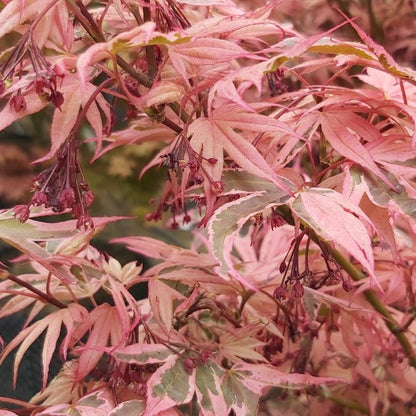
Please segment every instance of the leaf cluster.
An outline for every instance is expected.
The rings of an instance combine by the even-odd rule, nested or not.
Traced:
[[[18,38],[0,54],[0,130],[47,107],[52,110],[49,152],[36,162],[50,160],[50,166],[35,178],[31,203],[0,211],[0,238],[23,253],[16,261],[26,265],[25,273],[0,265],[0,319],[27,311],[26,323],[19,334],[2,349],[0,364],[13,352],[15,384],[21,359],[43,333],[41,390],[27,404],[8,397],[0,400],[20,407],[15,414],[62,415],[237,415],[304,414],[309,405],[317,413],[330,414],[342,408],[365,414],[404,414],[415,407],[415,293],[414,284],[416,229],[415,191],[416,101],[416,72],[400,64],[343,10],[337,10],[342,22],[327,31],[305,37],[272,17],[281,7],[273,2],[250,11],[230,0],[177,0],[85,2],[68,0],[52,0],[47,6],[40,0],[9,0],[0,13],[0,39]],[[93,197],[79,158],[79,146],[89,146],[95,160],[117,148],[139,147],[149,142],[156,152],[139,175],[158,169],[166,178],[147,221],[164,221],[171,229],[191,230],[192,242],[188,249],[143,236],[117,237],[113,242],[154,261],[147,271],[134,261],[124,265],[94,247],[94,236],[107,224],[123,218],[90,216]],[[49,366],[56,349],[64,365],[58,375],[48,384]],[[356,33],[357,41],[337,40],[334,32],[347,26]],[[139,300],[132,296],[134,284],[148,283],[148,298]],[[49,223],[42,220],[42,216],[69,213],[76,219]]]

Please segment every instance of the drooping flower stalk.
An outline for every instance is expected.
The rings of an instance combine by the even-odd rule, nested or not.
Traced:
[[[66,142],[58,152],[56,163],[51,167],[41,172],[35,180],[33,184],[33,188],[34,194],[27,208],[31,206],[38,206],[43,205],[47,208],[52,208],[53,211],[58,213],[71,210],[72,215],[78,219],[77,224],[77,228],[86,229],[93,227],[93,222],[88,212],[88,210],[94,199],[93,193],[89,188],[79,162],[79,158],[78,137],[72,133]],[[23,209],[21,205],[15,208],[16,217],[23,222],[27,219],[28,211]]]

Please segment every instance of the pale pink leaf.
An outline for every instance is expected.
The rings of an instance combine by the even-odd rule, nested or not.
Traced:
[[[164,126],[144,125],[134,125],[124,130],[115,132],[103,140],[109,143],[94,157],[97,158],[117,147],[133,144],[138,144],[150,141],[156,141],[169,140],[174,138],[172,130]],[[160,162],[160,157],[157,161]]]
[[[246,286],[254,290],[254,283],[246,279],[239,271],[235,269],[232,254],[233,246],[240,230],[250,217],[262,212],[269,207],[278,205],[283,203],[289,199],[286,193],[275,187],[273,183],[255,176],[246,174],[242,176],[244,182],[240,183],[237,179],[233,185],[234,191],[254,189],[250,194],[228,203],[217,209],[210,221],[208,226],[210,247],[214,256],[219,262],[218,272],[223,278],[228,279],[232,277],[238,280]],[[287,187],[293,186],[287,181]],[[254,191],[256,189],[263,191]]]
[[[383,243],[387,244],[388,248],[391,252],[396,263],[399,262],[399,253],[396,244],[393,227],[390,222],[390,216],[387,208],[384,208],[372,203],[367,194],[364,194],[360,202],[360,207],[366,214],[376,229],[379,236]]]
[[[324,240],[332,242],[341,247],[361,263],[368,273],[373,283],[379,286],[377,279],[374,273],[374,261],[373,252],[370,235],[366,226],[372,229],[371,222],[361,209],[349,201],[341,194],[332,190],[323,188],[311,188],[301,193],[292,201],[292,210],[299,219],[312,229]]]
[[[117,360],[131,364],[136,364],[140,365],[160,363],[166,362],[169,357],[173,354],[172,350],[165,346],[161,344],[151,344],[137,343],[122,347],[118,347],[110,351],[111,353]]]
[[[168,337],[172,329],[173,319],[173,304],[179,300],[184,300],[184,297],[157,278],[149,279],[148,286],[149,284],[149,300],[154,317],[158,323],[160,330],[164,331]]]
[[[193,73],[192,67],[197,67],[200,72],[204,66],[214,66],[223,63],[230,63],[231,60],[241,57],[250,57],[258,58],[253,54],[246,51],[235,43],[225,40],[213,38],[198,38],[187,42],[175,44],[167,45],[169,50],[169,56],[173,66],[189,86],[189,74]]]
[[[0,130],[3,130],[14,122],[26,116],[31,114],[36,113],[43,109],[48,103],[46,100],[41,100],[39,96],[34,92],[30,92],[24,96],[26,104],[26,108],[23,110],[18,112],[12,109],[10,105],[6,104],[0,112]]]
[[[57,342],[61,332],[62,321],[63,317],[68,311],[65,309],[56,313],[47,328],[46,334],[41,356],[42,358],[43,375],[42,378],[42,389],[45,389],[48,379],[49,368],[54,351],[55,351]]]
[[[380,169],[376,164],[368,150],[360,142],[359,138],[349,130],[348,125],[345,124],[346,120],[340,120],[336,114],[332,113],[330,115],[322,114],[321,113],[320,120],[321,127],[326,139],[338,153],[372,172],[394,189],[394,186],[384,173]]]
[[[209,140],[217,144],[215,146],[221,146],[228,154],[240,167],[253,174],[269,180],[273,182],[280,188],[289,191],[274,171],[255,147],[241,134],[236,132],[233,127],[226,124],[220,121],[216,121],[206,118],[201,117],[193,122],[189,130],[193,135],[200,135],[205,137],[204,141]]]
[[[6,219],[0,222],[0,238],[7,242],[40,264],[60,279],[67,282],[74,282],[74,277],[67,268],[57,262],[56,256],[46,250],[34,241],[38,241],[57,240],[74,236],[80,232],[76,227],[76,220],[67,221],[56,223],[46,223],[32,220],[22,223],[15,219]],[[122,219],[122,217],[107,217],[103,218],[94,218],[94,222],[97,227],[102,226],[110,222]]]
[[[108,416],[141,416],[145,408],[145,402],[141,400],[139,400],[133,399],[135,400],[131,400],[125,401],[121,403],[110,412]]]
[[[241,380],[244,385],[254,392],[261,393],[264,387],[269,386],[292,388],[302,388],[311,385],[318,385],[332,383],[343,383],[344,381],[340,379],[331,377],[317,377],[309,374],[289,373],[280,371],[271,365],[265,364],[254,364],[243,362],[235,364],[232,368],[232,371],[240,372],[245,375]]]
[[[303,38],[299,36],[295,37],[290,37],[283,40],[279,45],[285,48],[285,50],[279,57],[275,59],[270,67],[269,71],[274,71],[279,68],[281,64],[287,61],[298,57],[306,53],[313,45],[326,36],[330,34],[346,24],[347,23],[343,22],[336,26],[325,32]]]
[[[264,346],[265,343],[255,338],[255,334],[259,329],[258,325],[250,328],[246,325],[244,329],[236,330],[232,332],[223,332],[219,338],[219,346],[221,354],[227,359],[232,362],[239,361],[239,358],[246,360],[252,360],[262,362],[267,362],[263,355],[259,353],[256,349]]]
[[[7,346],[3,352],[0,361],[0,365],[10,352],[12,350],[18,345],[21,344],[15,355],[14,367],[13,376],[13,386],[16,386],[19,365],[24,355],[28,349],[48,326],[53,320],[54,316],[51,314],[41,320],[36,322],[31,326],[25,329],[18,334]]]
[[[54,42],[57,46],[69,51],[71,50],[74,42],[74,27],[71,20],[67,7],[61,4],[53,9],[53,23],[50,28],[50,37]]]
[[[200,38],[188,42],[169,45],[169,49],[170,55],[175,57],[174,62],[179,58],[196,65],[203,65],[216,64],[224,62],[228,62],[232,59],[244,56],[251,56],[252,54],[244,50],[243,48],[236,44],[225,40],[212,38]]]
[[[221,388],[221,379],[224,373],[224,369],[222,368],[214,362],[209,362],[206,364],[200,365],[196,368],[195,385],[195,390],[202,416],[211,416],[226,415],[228,409]]]
[[[113,330],[112,325],[119,325],[118,319],[114,319],[117,315],[111,306],[106,303],[95,308],[90,314],[93,325],[84,349],[81,351],[79,359],[79,365],[77,371],[77,380],[83,380],[96,365],[103,354],[108,341]]]
[[[126,237],[114,239],[110,242],[126,244],[129,249],[133,251],[155,259],[163,260],[167,267],[175,266],[200,267],[210,267],[215,264],[215,260],[210,256],[204,253],[199,253],[193,250],[181,248],[181,247],[165,243],[159,240],[148,237],[135,237]]]
[[[265,364],[252,364],[240,362],[227,371],[222,378],[221,388],[229,410],[233,409],[237,416],[253,416],[257,414],[258,406],[258,402],[263,392],[266,388],[271,386],[288,388],[302,388],[308,385],[317,385],[335,382],[342,382],[342,380],[328,377],[316,377],[306,374],[287,373],[278,371],[275,367]]]
[[[85,416],[108,416],[114,408],[114,401],[111,394],[108,389],[100,389],[84,396],[75,403],[73,404],[61,404],[50,406],[45,410],[37,414],[40,416],[66,416],[70,415]]]
[[[189,374],[185,369],[184,363],[182,359],[175,355],[171,355],[163,366],[158,369],[150,378],[147,383],[147,398],[146,409],[142,416],[154,416],[165,410],[169,409],[181,404],[185,404],[191,401],[195,391],[195,371]]]
[[[88,311],[83,306],[78,304],[73,303],[68,305],[68,313],[64,314],[63,318],[63,322],[65,326],[66,330],[66,334],[60,346],[60,350],[62,354],[64,360],[66,360],[69,348],[79,341],[85,333],[90,327],[90,317]]]
[[[340,10],[338,10],[346,20],[353,28],[361,39],[366,45],[370,51],[374,53],[377,57],[380,63],[387,69],[395,74],[402,76],[409,77],[413,77],[410,71],[400,66],[394,59],[391,54],[387,52],[385,48],[376,42],[362,29],[350,18]]]
[[[72,76],[62,89],[64,97],[64,101],[60,109],[55,109],[50,131],[51,141],[51,149],[46,155],[36,161],[38,163],[49,159],[55,155],[57,151],[70,136],[77,120],[81,109],[87,102],[96,89],[93,84],[87,83],[83,91],[79,88],[77,80]],[[93,129],[97,137],[99,148],[102,141],[102,132],[103,128],[101,115],[96,102],[92,102],[89,107],[86,113],[86,117]],[[101,94],[96,99],[97,101],[101,99]]]
[[[20,295],[16,295],[12,297],[1,307],[0,312],[0,319],[2,318],[13,314],[24,309],[37,300],[31,297],[27,297],[23,295],[19,296]]]
[[[52,157],[69,136],[74,125],[78,117],[81,106],[81,92],[74,81],[69,84],[71,88],[67,88],[63,91],[64,101],[60,109],[56,109],[53,117],[50,131],[51,141],[51,148],[48,154],[41,159],[41,161],[46,160],[48,156]]]
[[[79,56],[77,63],[77,70],[81,84],[81,89],[83,92],[89,79],[92,67],[97,63],[105,59],[115,57],[115,54],[124,50],[142,45],[143,46],[151,40],[152,36],[157,36],[154,32],[155,26],[154,22],[146,22],[143,25],[136,27],[129,31],[123,31],[108,42],[95,43]]]
[[[23,8],[22,5],[22,0],[12,0],[4,7],[0,14],[0,38],[6,34],[13,30],[19,25],[25,22],[30,19],[34,18],[39,12],[45,8],[45,0],[25,0]]]

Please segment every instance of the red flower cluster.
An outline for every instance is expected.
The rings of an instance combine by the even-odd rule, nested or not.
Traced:
[[[46,60],[38,46],[33,41],[32,36],[32,32],[28,31],[21,39],[4,62],[0,66],[0,72],[1,76],[0,83],[0,94],[6,93],[6,80],[17,74],[26,72],[28,68],[35,73],[34,80],[23,90],[19,89],[16,94],[11,97],[9,104],[12,109],[17,112],[26,110],[26,101],[24,95],[34,89],[40,97],[52,103],[58,108],[62,105],[64,99],[62,94],[57,88],[57,77],[62,77],[63,75],[58,73],[52,68],[50,63]]]
[[[57,155],[57,162],[51,167],[41,172],[35,180],[33,186],[34,194],[29,205],[19,205],[14,208],[16,218],[23,222],[28,219],[30,206],[38,206],[43,205],[47,208],[51,208],[55,212],[62,212],[70,209],[74,217],[78,218],[77,227],[81,229],[93,228],[93,222],[87,210],[94,200],[93,193],[89,188],[79,164],[78,155],[79,154],[76,136],[72,135],[67,141]]]

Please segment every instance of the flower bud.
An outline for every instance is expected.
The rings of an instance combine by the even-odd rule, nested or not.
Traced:
[[[279,286],[274,290],[273,295],[274,298],[280,301],[286,299],[288,294],[287,291],[287,289],[283,286]]]
[[[293,288],[293,292],[292,290],[293,295],[295,298],[299,298],[303,297],[304,293],[304,288],[302,284],[298,281],[294,284]]]

